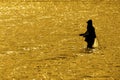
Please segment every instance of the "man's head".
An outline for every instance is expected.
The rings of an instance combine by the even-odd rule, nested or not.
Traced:
[[[91,19],[87,21],[88,25],[92,25],[92,20]]]
[[[91,19],[86,22],[88,23],[92,23],[92,20]]]

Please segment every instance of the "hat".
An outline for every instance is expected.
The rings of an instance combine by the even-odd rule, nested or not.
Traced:
[[[86,22],[88,23],[92,23],[92,20],[91,19]]]

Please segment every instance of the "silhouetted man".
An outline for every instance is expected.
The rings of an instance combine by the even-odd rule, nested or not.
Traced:
[[[87,49],[93,49],[93,45],[96,37],[95,30],[95,29],[92,24],[92,20],[88,20],[87,23],[87,31],[83,34],[81,34],[79,35],[85,37],[85,41],[87,42]]]

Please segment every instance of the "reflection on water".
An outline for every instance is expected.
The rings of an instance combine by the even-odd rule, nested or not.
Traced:
[[[20,80],[18,79],[27,80],[78,80],[78,79],[82,80],[93,79],[97,80],[102,79],[107,80],[112,80],[112,78],[119,79],[118,73],[119,65],[119,42],[120,37],[115,37],[120,35],[119,34],[120,29],[119,26],[119,15],[120,9],[119,11],[120,6],[118,0],[112,1],[107,0],[101,1],[81,1],[56,2],[53,1],[51,2],[0,2],[0,65],[0,80]],[[83,39],[78,36],[78,34],[84,32],[86,28],[86,22],[88,19],[92,19],[94,23],[93,23],[96,29],[98,40],[99,38],[100,49],[96,50],[93,54],[89,54],[83,53],[83,49],[85,44]],[[104,69],[102,68],[104,64]],[[113,66],[117,66],[116,68]]]

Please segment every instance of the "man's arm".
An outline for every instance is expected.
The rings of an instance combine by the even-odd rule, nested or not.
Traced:
[[[79,36],[84,36],[84,34],[79,34]]]
[[[90,34],[89,33],[87,30],[85,33],[81,34],[78,35],[81,36],[85,37]]]

